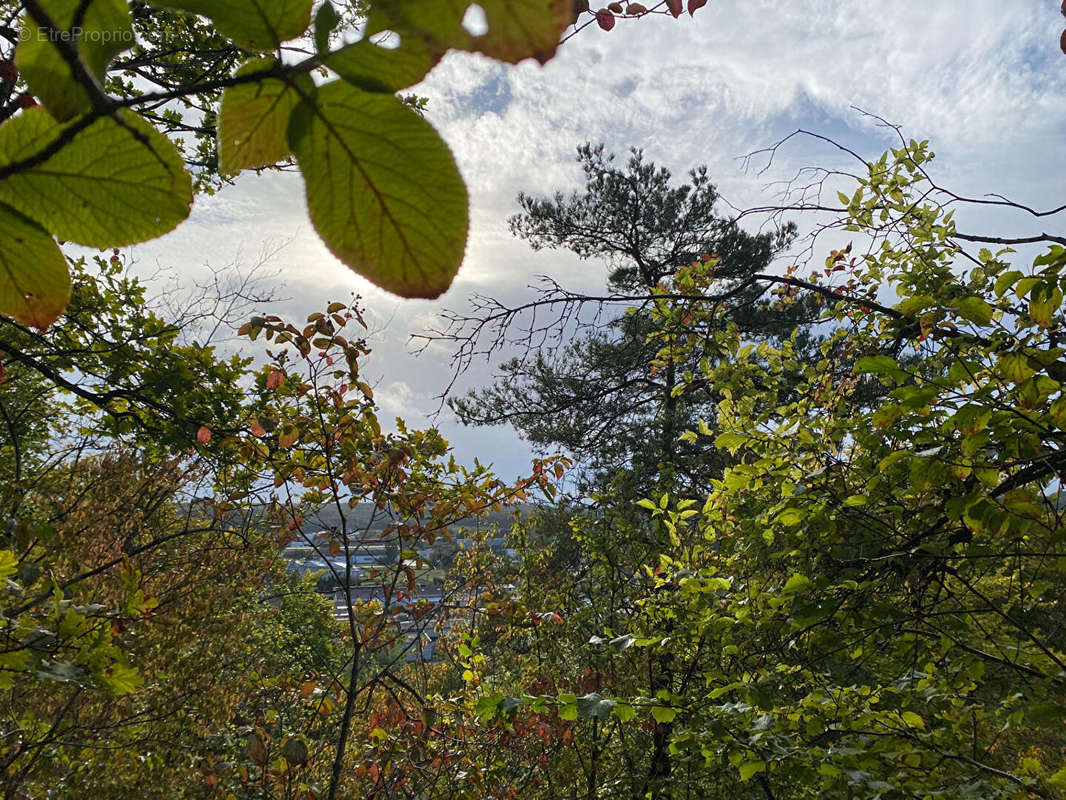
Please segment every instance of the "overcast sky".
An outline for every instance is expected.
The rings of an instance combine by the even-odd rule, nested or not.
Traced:
[[[681,177],[694,165],[706,164],[723,197],[740,208],[770,203],[767,181],[788,177],[799,165],[840,163],[831,148],[800,142],[780,152],[772,170],[759,177],[738,158],[801,127],[843,141],[863,155],[876,156],[893,142],[851,107],[858,107],[904,126],[906,135],[931,141],[939,182],[965,193],[997,192],[1034,206],[1060,205],[1066,192],[1066,56],[1058,48],[1063,21],[1057,0],[712,0],[694,17],[621,20],[610,33],[591,26],[565,44],[548,65],[505,66],[470,54],[450,54],[416,91],[429,98],[427,116],[452,147],[471,194],[471,227],[466,259],[451,290],[438,301],[401,301],[380,292],[338,263],[317,239],[305,212],[302,180],[297,174],[246,175],[213,197],[198,197],[191,219],[173,234],[130,251],[142,273],[166,266],[184,278],[201,272],[204,265],[252,264],[262,250],[284,244],[273,260],[287,312],[303,315],[356,291],[364,297],[374,329],[366,373],[373,378],[385,416],[403,415],[412,425],[426,425],[449,375],[449,351],[438,346],[415,358],[408,337],[436,325],[442,308],[463,309],[475,291],[517,302],[531,294],[525,286],[547,273],[576,288],[602,286],[603,269],[556,252],[535,253],[506,231],[517,193],[568,192],[581,186],[574,149],[585,141],[602,142],[622,156],[632,146]],[[504,477],[512,477],[528,466],[528,450],[509,429],[459,429],[446,410],[436,421],[464,461],[493,462]],[[1066,214],[1038,224],[1018,218],[973,218],[968,225],[998,232],[1066,228]],[[462,389],[487,378],[493,365],[480,364],[459,383]]]

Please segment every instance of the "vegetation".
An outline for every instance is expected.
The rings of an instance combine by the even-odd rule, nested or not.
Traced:
[[[65,256],[57,239],[100,248],[146,239],[181,222],[196,188],[207,191],[239,170],[295,163],[307,181],[312,218],[328,245],[372,279],[408,295],[436,295],[451,281],[465,242],[465,192],[446,147],[400,92],[419,81],[451,47],[507,60],[550,57],[576,9],[546,0],[483,1],[488,32],[468,34],[459,6],[433,3],[177,2],[25,0],[0,4],[0,36],[20,45],[5,59],[0,150],[0,782],[5,798],[441,798],[1066,798],[1066,751],[1060,729],[1066,700],[1066,527],[1063,523],[1066,237],[958,231],[954,210],[972,202],[1047,217],[996,195],[970,200],[937,184],[929,144],[904,138],[878,159],[857,158],[853,187],[817,204],[820,226],[851,238],[811,275],[769,267],[796,229],[758,236],[715,214],[716,191],[701,168],[680,188],[637,151],[622,169],[598,146],[578,150],[588,184],[574,197],[524,198],[512,228],[536,247],[565,247],[608,268],[606,293],[591,297],[556,287],[517,309],[488,302],[451,332],[462,360],[529,308],[562,308],[556,330],[581,331],[571,348],[506,364],[502,381],[454,404],[470,423],[508,422],[559,456],[546,453],[515,483],[458,463],[438,431],[383,426],[362,366],[370,355],[360,304],[332,302],[299,324],[267,312],[244,321],[236,335],[267,346],[262,357],[222,357],[192,315],[166,311],[126,269],[120,254]],[[604,28],[649,9],[612,4],[583,18]],[[295,544],[323,570],[302,575],[282,555]],[[381,47],[372,36],[399,32],[399,47]],[[600,324],[580,321],[589,302],[601,310]],[[355,558],[372,544],[377,557],[365,570]],[[341,29],[359,24],[362,38],[347,44]],[[513,518],[506,549],[493,541]],[[652,8],[678,17],[681,3]]]

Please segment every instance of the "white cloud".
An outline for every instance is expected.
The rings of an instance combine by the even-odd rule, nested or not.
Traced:
[[[441,307],[461,307],[472,291],[518,298],[536,273],[547,272],[593,287],[603,279],[599,268],[559,253],[533,253],[506,231],[516,192],[546,193],[577,188],[581,176],[573,158],[576,144],[600,140],[621,154],[631,145],[644,148],[648,157],[680,174],[705,162],[725,196],[739,205],[766,203],[763,184],[805,163],[833,163],[838,154],[808,141],[783,151],[768,177],[743,172],[737,157],[773,142],[800,126],[844,140],[859,152],[872,156],[888,146],[886,135],[850,109],[853,104],[905,126],[907,135],[930,139],[937,153],[936,174],[966,192],[1003,191],[1035,205],[1052,205],[1064,184],[1063,136],[1066,131],[1066,59],[1057,48],[1062,19],[1051,0],[900,0],[858,3],[853,0],[713,0],[694,17],[623,20],[609,33],[590,27],[568,42],[545,68],[528,62],[511,68],[471,54],[453,54],[441,63],[420,90],[430,98],[428,115],[452,147],[471,192],[472,224],[466,262],[454,287],[440,302],[398,303],[351,274],[327,253],[307,220],[301,179],[297,175],[242,176],[237,185],[198,203],[193,220],[170,237],[140,249],[144,258],[195,266],[203,262],[226,263],[239,242],[247,249],[264,237],[294,240],[278,259],[286,286],[301,314],[354,290],[364,295],[378,324],[369,370],[378,370],[389,404],[401,403],[409,415],[437,408],[433,398],[448,377],[448,354],[434,348],[419,360],[408,356],[407,334],[424,328]],[[509,433],[450,430],[466,459],[487,441],[516,472],[524,451],[517,445],[499,448]]]

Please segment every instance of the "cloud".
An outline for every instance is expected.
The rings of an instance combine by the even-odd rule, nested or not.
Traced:
[[[947,184],[973,194],[999,190],[1035,205],[1052,206],[1064,185],[1062,146],[1066,123],[1066,60],[1058,49],[1058,5],[1044,0],[898,0],[861,4],[846,0],[747,0],[741,3],[713,0],[694,17],[623,20],[609,33],[592,26],[570,40],[544,68],[530,62],[510,67],[473,54],[450,54],[417,91],[430,97],[428,116],[451,146],[471,192],[472,223],[466,261],[452,290],[439,302],[400,302],[373,288],[336,262],[316,238],[304,209],[302,180],[296,175],[245,176],[213,198],[201,198],[191,223],[143,250],[145,257],[187,265],[228,260],[235,246],[269,237],[293,240],[278,259],[287,295],[302,313],[356,290],[365,296],[376,324],[370,370],[377,370],[389,404],[402,404],[409,416],[436,409],[435,397],[449,378],[449,354],[433,347],[419,360],[409,355],[408,333],[426,329],[440,309],[462,307],[474,291],[514,300],[529,296],[526,286],[541,272],[589,289],[602,283],[603,269],[559,252],[534,253],[508,233],[506,222],[519,191],[541,194],[578,189],[582,177],[573,156],[578,143],[602,141],[621,155],[632,145],[679,176],[696,164],[707,164],[721,192],[739,207],[767,203],[765,184],[809,163],[837,165],[841,154],[814,141],[798,141],[779,153],[773,169],[761,177],[737,158],[803,127],[839,139],[863,155],[876,155],[892,143],[887,133],[851,109],[854,105],[904,125],[907,136],[930,139],[938,155],[934,170]],[[442,418],[467,461],[486,443],[503,458],[506,471],[517,470],[527,451],[507,432],[454,429]],[[472,381],[487,379],[491,369],[482,364],[469,376]],[[1025,220],[1011,218],[1006,224],[1024,227]]]

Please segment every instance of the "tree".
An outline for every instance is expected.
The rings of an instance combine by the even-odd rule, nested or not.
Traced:
[[[684,797],[689,791],[757,798],[853,797],[857,796],[1062,797],[1066,778],[1057,714],[1066,698],[1066,641],[1059,621],[1065,600],[1061,490],[1065,364],[1061,347],[1066,241],[1053,234],[1014,237],[958,230],[955,208],[977,202],[940,187],[931,175],[928,144],[901,137],[898,147],[864,165],[853,196],[842,193],[830,225],[852,232],[860,245],[829,253],[824,269],[810,276],[764,276],[781,305],[795,303],[795,290],[824,302],[825,322],[837,325],[814,359],[800,359],[793,340],[753,344],[723,318],[721,299],[697,265],[693,279],[705,283],[705,301],[685,312],[723,319],[714,337],[731,356],[693,376],[719,385],[718,427],[685,435],[711,439],[732,461],[705,494],[661,493],[639,502],[667,544],[632,580],[647,588],[639,608],[579,650],[564,628],[549,635],[558,645],[551,659],[589,665],[598,683],[548,696],[520,696],[522,672],[511,673],[491,691],[516,698],[505,719],[517,729],[547,712],[572,722],[569,736],[584,768],[597,765],[585,797],[618,786],[659,797]],[[628,783],[632,762],[625,740],[651,728],[670,757],[645,785]],[[1038,245],[1031,269],[1011,264],[1012,245]],[[888,391],[879,403],[855,399],[869,381]],[[1046,216],[996,195],[994,206]],[[669,663],[665,682],[647,665]],[[559,674],[551,662],[529,672]],[[994,253],[980,244],[1007,246]]]
[[[536,248],[565,249],[608,268],[606,297],[588,297],[555,292],[529,306],[556,301],[566,303],[564,328],[577,304],[624,303],[636,308],[580,333],[574,342],[549,354],[541,351],[503,363],[500,378],[492,385],[448,402],[466,424],[511,424],[533,443],[544,448],[559,447],[585,467],[586,490],[624,479],[638,498],[669,463],[673,479],[701,486],[721,471],[721,463],[677,439],[700,418],[714,421],[715,387],[682,380],[705,359],[719,359],[709,331],[682,317],[675,320],[655,313],[651,294],[658,289],[672,292],[681,303],[689,289],[673,279],[679,268],[701,260],[714,261],[715,288],[733,293],[729,315],[751,339],[786,336],[811,318],[811,306],[799,303],[786,311],[770,312],[758,300],[765,289],[750,280],[793,240],[795,227],[786,224],[773,234],[749,234],[717,212],[718,195],[703,166],[691,171],[688,184],[672,185],[670,172],[649,162],[636,149],[623,169],[602,147],[584,144],[577,151],[585,176],[585,190],[568,198],[559,193],[550,199],[519,195],[522,212],[511,219],[511,230]],[[706,341],[706,346],[689,347],[689,362],[662,359],[663,354],[687,342]]]

